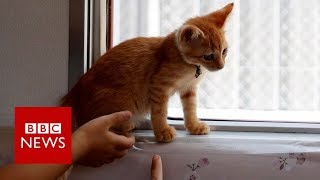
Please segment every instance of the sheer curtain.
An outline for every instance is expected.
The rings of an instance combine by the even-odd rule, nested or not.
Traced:
[[[268,111],[272,112],[295,111],[319,112],[320,108],[320,30],[320,1],[314,0],[235,0],[235,7],[233,13],[226,26],[226,34],[229,44],[229,52],[226,67],[221,71],[209,74],[199,87],[198,107],[200,112],[200,116],[204,116],[214,110],[230,110],[236,112],[243,110]],[[208,13],[222,7],[232,1],[226,0],[153,0],[149,1],[145,0],[121,0],[116,3],[115,14],[115,44],[137,36],[154,36],[165,35],[179,27],[185,20],[191,17]],[[172,109],[181,107],[178,96],[174,96],[169,103]]]

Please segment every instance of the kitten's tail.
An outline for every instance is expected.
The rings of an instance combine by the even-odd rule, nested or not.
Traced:
[[[77,85],[73,87],[65,96],[61,98],[60,103],[61,106],[65,107],[70,106],[68,107],[73,107],[73,108],[75,107],[77,103],[77,99],[74,97],[77,97],[78,91]]]
[[[77,108],[79,103],[78,102],[79,87],[78,82],[65,96],[61,98],[60,102],[60,106],[65,107],[72,107],[72,129],[75,130],[76,130],[78,126],[76,122],[78,112]]]

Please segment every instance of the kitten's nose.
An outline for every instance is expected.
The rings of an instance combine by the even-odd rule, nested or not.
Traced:
[[[216,67],[218,68],[216,69],[222,69],[223,68],[225,63],[223,59],[220,59],[218,62]]]
[[[224,65],[222,65],[220,66],[216,67],[219,69],[223,69]]]

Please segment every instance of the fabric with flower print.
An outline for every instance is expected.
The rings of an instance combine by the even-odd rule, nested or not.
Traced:
[[[276,169],[290,171],[298,165],[300,165],[300,166],[304,164],[306,160],[305,155],[304,153],[289,153],[287,154],[286,154],[277,158],[278,159],[274,160],[273,164]]]
[[[208,158],[200,158],[198,161],[191,164],[187,164],[187,167],[192,171],[188,173],[187,172],[185,179],[188,180],[198,180],[200,179],[200,175],[198,174],[196,170],[200,168],[206,167],[206,166],[210,165],[210,162]]]

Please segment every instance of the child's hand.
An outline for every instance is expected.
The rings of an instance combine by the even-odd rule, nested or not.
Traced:
[[[73,133],[72,140],[73,161],[78,161],[86,165],[98,167],[106,163],[111,163],[114,159],[123,157],[133,145],[135,141],[133,137],[126,137],[122,135],[115,134],[109,130],[115,126],[121,126],[125,129],[129,129],[128,126],[131,126],[130,119],[132,114],[128,111],[122,111],[124,112],[119,112],[94,119],[86,123]]]

